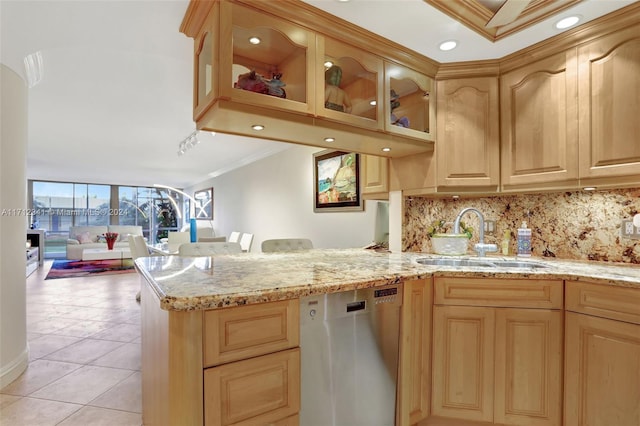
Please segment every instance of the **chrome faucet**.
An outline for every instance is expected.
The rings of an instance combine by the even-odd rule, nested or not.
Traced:
[[[498,252],[497,244],[489,244],[485,243],[484,238],[484,217],[482,213],[476,208],[468,207],[460,211],[455,220],[454,224],[454,228],[453,232],[456,234],[460,234],[460,222],[463,215],[468,212],[473,212],[478,216],[480,224],[479,225],[479,242],[474,245],[474,249],[478,254],[479,257],[485,256],[486,252]]]

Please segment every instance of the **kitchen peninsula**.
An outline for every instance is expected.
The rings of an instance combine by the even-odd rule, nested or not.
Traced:
[[[194,258],[172,256],[137,259],[136,266],[142,277],[142,359],[144,424],[298,424],[299,397],[299,298],[309,295],[404,283],[403,306],[400,340],[397,424],[429,424],[434,415],[462,424],[460,419],[503,424],[577,425],[597,410],[616,424],[632,424],[638,419],[640,377],[629,378],[628,371],[637,371],[640,354],[640,268],[634,265],[534,259],[547,267],[527,268],[424,266],[415,259],[431,256],[420,253],[379,253],[358,249],[346,250],[313,250],[297,253],[250,254]],[[536,398],[518,396],[518,388],[503,388],[502,383],[514,383],[511,371],[493,371],[494,358],[515,369],[526,369],[525,376],[538,381],[527,390],[540,389],[540,411],[517,405],[534,403]],[[472,363],[477,352],[488,358],[491,371],[477,371],[464,377],[470,385],[458,384],[443,366],[455,362]],[[455,346],[461,338],[478,346],[453,358],[438,348]],[[524,351],[528,354],[526,366],[509,364]],[[473,326],[452,331],[451,326],[462,319]],[[593,355],[599,356],[599,365],[581,365]],[[469,334],[478,323],[483,327],[474,341]],[[602,356],[611,350],[619,354],[609,363]],[[449,408],[469,404],[463,416]],[[607,380],[597,374],[603,368],[609,369]],[[517,343],[530,338],[532,348]],[[564,376],[564,393],[557,375]],[[520,415],[536,422],[524,423]],[[624,377],[624,386],[615,382]]]

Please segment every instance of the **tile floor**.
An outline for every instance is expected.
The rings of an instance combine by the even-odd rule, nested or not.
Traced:
[[[44,280],[51,265],[50,260],[27,278],[27,324],[30,359],[29,367],[20,377],[0,391],[0,426],[43,426],[47,425],[78,426],[96,425],[115,426],[141,425],[140,324],[140,305],[134,300],[140,285],[137,273],[80,278]]]

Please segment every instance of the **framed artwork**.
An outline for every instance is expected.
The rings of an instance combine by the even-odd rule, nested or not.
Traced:
[[[360,185],[360,161],[359,154],[351,152],[335,151],[327,150],[313,154],[314,186],[314,212],[362,211],[364,207],[361,196]]]
[[[213,188],[210,188],[194,192],[194,203],[195,215],[196,219],[202,219],[213,220]]]

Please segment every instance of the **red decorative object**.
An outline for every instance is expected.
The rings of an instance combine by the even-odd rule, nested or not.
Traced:
[[[104,234],[103,234],[106,240],[108,250],[113,250],[114,246],[115,241],[116,242],[118,235],[118,233],[112,232],[108,232]]]

